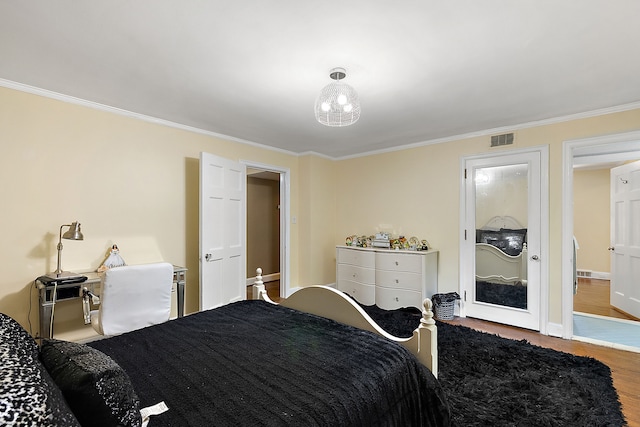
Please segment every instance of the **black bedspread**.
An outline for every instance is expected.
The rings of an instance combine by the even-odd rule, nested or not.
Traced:
[[[144,407],[164,401],[170,410],[152,418],[149,427],[166,426],[449,426],[449,409],[439,384],[432,374],[403,347],[368,332],[326,319],[258,301],[244,301],[89,344],[114,358],[128,373]]]

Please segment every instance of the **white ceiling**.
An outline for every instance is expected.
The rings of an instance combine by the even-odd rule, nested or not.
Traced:
[[[460,135],[497,133],[521,125],[555,118],[640,107],[640,24],[640,0],[404,0],[391,2],[387,0],[314,1],[306,0],[165,0],[17,1],[1,0],[0,9],[0,84],[11,87],[25,85],[207,131],[298,153],[315,152],[336,158],[419,143],[443,141]],[[361,119],[351,127],[331,128],[316,123],[312,106],[321,88],[330,82],[329,69],[336,67],[347,68],[346,82],[358,91],[362,107]]]

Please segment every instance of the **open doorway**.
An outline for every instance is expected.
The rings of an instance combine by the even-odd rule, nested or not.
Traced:
[[[240,161],[247,166],[247,266],[247,287],[255,282],[256,268],[261,268],[263,279],[269,295],[275,302],[287,297],[289,290],[289,262],[290,258],[289,249],[290,232],[289,228],[290,208],[290,201],[289,169],[247,161]],[[251,295],[248,289],[247,298]]]
[[[606,262],[610,255],[610,216],[605,214],[610,212],[609,177],[610,169],[620,163],[626,163],[640,158],[640,132],[632,132],[624,134],[612,135],[564,142],[563,216],[563,258],[562,262],[563,326],[562,337],[571,338],[614,346],[640,347],[631,338],[640,332],[640,323],[625,319],[611,323],[612,315],[607,295],[610,264]],[[588,316],[599,321],[588,329],[576,322],[583,318],[574,311],[574,304],[578,305],[580,312],[600,310],[598,314]],[[585,218],[590,214],[597,215],[596,209],[604,210],[606,219]],[[595,179],[600,174],[603,187],[599,193],[595,187]],[[590,197],[598,198],[591,207],[585,207],[584,199]],[[625,323],[619,335],[615,334],[611,325]],[[589,290],[600,293],[591,297],[579,294]],[[596,328],[602,328],[602,332],[595,336]],[[585,308],[585,304],[591,304],[592,308]],[[579,223],[586,219],[586,225]],[[631,323],[633,329],[628,328]],[[631,341],[635,343],[625,344]]]
[[[247,275],[251,278],[255,276],[257,268],[261,268],[264,283],[270,298],[277,301],[280,297],[280,174],[274,172],[247,168]]]
[[[578,313],[628,320],[640,320],[614,308],[610,301],[611,245],[611,182],[611,169],[637,159],[633,153],[628,153],[628,159],[603,162],[599,162],[597,157],[575,159],[573,173],[574,234],[576,243],[576,287],[573,304],[574,316]]]

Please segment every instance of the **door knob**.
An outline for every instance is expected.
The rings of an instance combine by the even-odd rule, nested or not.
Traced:
[[[536,261],[540,259],[539,258],[537,255],[533,255],[532,257],[531,255],[531,259]]]

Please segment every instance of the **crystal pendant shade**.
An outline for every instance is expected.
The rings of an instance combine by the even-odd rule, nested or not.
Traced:
[[[347,126],[356,122],[360,116],[360,105],[357,92],[350,86],[339,81],[346,76],[344,69],[335,69],[331,71],[330,77],[336,81],[324,87],[316,100],[315,107],[315,114],[317,121],[326,126],[337,127]]]

